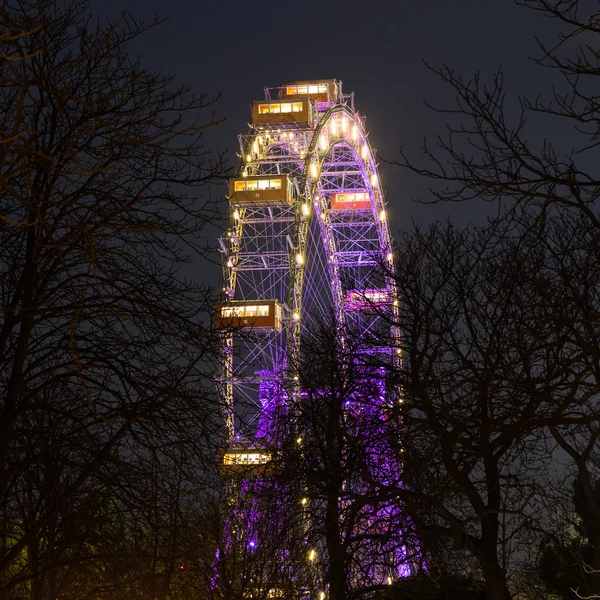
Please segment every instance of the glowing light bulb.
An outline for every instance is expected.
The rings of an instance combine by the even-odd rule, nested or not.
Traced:
[[[393,254],[394,253],[390,252],[388,253],[386,259],[387,257],[388,262],[392,262],[393,260]]]
[[[362,160],[366,160],[368,155],[368,148],[366,144],[364,144],[361,148],[361,156]]]
[[[306,505],[308,501],[308,499],[306,498],[302,498],[301,503],[302,505]]]
[[[312,178],[316,178],[318,173],[318,169],[317,164],[313,162],[313,164],[312,162],[309,169],[309,173]]]
[[[242,177],[247,177],[248,173],[247,169],[244,169],[242,175],[244,176]]]
[[[249,162],[253,161],[252,160],[252,158],[251,154],[248,154],[246,157],[246,161]]]
[[[238,220],[240,219],[240,215],[238,210],[235,210],[233,214],[234,220]]]
[[[341,122],[341,129],[344,134],[345,134],[347,130],[348,124],[347,120],[345,116],[343,116]]]
[[[320,149],[324,151],[327,149],[328,141],[325,135],[321,134],[319,138],[319,145]]]
[[[370,180],[373,187],[377,186],[378,182],[377,174],[373,173]]]
[[[227,262],[227,266],[230,268],[234,267],[233,266],[233,262],[230,258]]]
[[[356,125],[354,125],[352,129],[352,137],[353,141],[357,141],[358,137],[358,129]]]
[[[388,576],[387,581],[388,585],[392,585],[392,578]]]
[[[300,315],[296,312],[295,314],[294,312],[292,318],[294,322],[296,322],[300,320]],[[295,379],[297,380],[298,378],[296,375]],[[299,437],[300,441],[299,444],[301,441],[301,437],[300,439]]]
[[[302,254],[298,253],[296,256],[296,262],[298,265],[302,265],[304,263],[304,259]]]
[[[330,128],[331,134],[332,136],[336,136],[337,134],[337,121],[334,117],[331,121]]]
[[[253,144],[252,149],[255,154],[257,154],[259,150],[259,146],[258,139],[255,139],[254,143]]]
[[[301,444],[303,440],[302,441],[302,437],[298,437],[296,441],[298,443],[296,444]]]
[[[325,592],[321,591],[320,593],[319,600],[325,600],[326,595]]]
[[[309,204],[303,203],[301,209],[303,216],[308,217],[310,213],[310,208]]]
[[[314,561],[316,557],[316,550],[312,549],[309,553],[308,557],[309,561]]]
[[[384,222],[386,218],[386,212],[385,210],[381,210],[379,216],[379,220],[382,222]]]

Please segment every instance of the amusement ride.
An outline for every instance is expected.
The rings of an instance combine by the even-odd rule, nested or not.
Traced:
[[[228,182],[229,223],[219,240],[223,261],[222,299],[217,308],[216,322],[222,338],[223,366],[219,378],[225,409],[226,444],[219,456],[219,472],[232,482],[232,512],[237,515],[228,525],[230,532],[246,527],[245,540],[253,547],[261,542],[250,521],[259,508],[243,511],[234,507],[241,492],[254,494],[268,474],[276,441],[274,420],[283,407],[302,401],[302,391],[295,380],[293,367],[301,355],[304,336],[327,315],[367,336],[371,333],[382,341],[369,351],[390,364],[400,360],[397,328],[398,302],[393,275],[394,258],[386,205],[377,166],[376,153],[370,143],[364,117],[355,109],[353,93],[344,94],[341,80],[295,81],[264,89],[264,99],[252,102],[252,118],[248,132],[239,136],[239,170]],[[384,583],[405,575],[408,568],[402,556],[395,555],[389,568],[380,568],[374,577]],[[283,584],[268,584],[267,597],[285,597]],[[381,404],[397,401],[396,392],[381,390]],[[326,591],[322,588],[315,597],[325,598]],[[306,549],[313,560],[317,550]]]

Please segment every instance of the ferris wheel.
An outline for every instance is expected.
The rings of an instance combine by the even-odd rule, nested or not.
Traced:
[[[354,108],[354,94],[344,94],[340,80],[304,81],[264,89],[264,99],[252,103],[252,123],[247,134],[240,135],[240,166],[236,176],[229,181],[229,225],[219,241],[223,256],[223,278],[222,301],[217,310],[217,327],[221,330],[224,360],[220,380],[227,410],[228,446],[220,458],[220,471],[228,473],[265,469],[270,459],[264,443],[269,438],[273,412],[282,396],[280,385],[292,360],[301,353],[303,333],[329,312],[340,321],[358,324],[365,335],[381,326],[382,312],[397,316],[397,298],[392,276],[381,276],[381,262],[393,269],[392,245],[385,202],[374,151],[369,142],[364,119]],[[394,330],[385,337],[393,342],[376,350],[394,360]]]

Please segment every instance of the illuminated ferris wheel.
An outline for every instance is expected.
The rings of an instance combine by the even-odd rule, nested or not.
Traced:
[[[229,473],[256,468],[259,472],[270,459],[264,442],[269,439],[272,412],[282,395],[280,385],[293,358],[301,351],[303,334],[316,320],[331,312],[342,322],[357,323],[365,334],[381,327],[381,312],[397,313],[397,301],[392,277],[381,277],[382,260],[393,267],[391,236],[375,156],[365,128],[365,118],[354,109],[354,94],[344,94],[339,80],[295,82],[264,90],[264,100],[253,102],[250,132],[239,136],[241,158],[239,171],[229,184],[229,226],[219,241],[223,255],[223,299],[217,310],[217,326],[222,332],[224,364],[220,379],[227,408],[228,449],[220,457],[220,469]],[[394,357],[394,330],[386,338],[392,342],[376,351]]]

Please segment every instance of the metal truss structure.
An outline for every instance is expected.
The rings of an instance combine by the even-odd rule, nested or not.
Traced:
[[[224,369],[222,376],[223,391],[228,408],[228,428],[231,441],[238,435],[248,438],[262,431],[259,423],[273,399],[261,392],[283,378],[289,364],[300,351],[303,330],[331,310],[340,321],[362,321],[365,332],[378,326],[377,320],[360,310],[362,300],[396,312],[397,302],[393,280],[376,275],[381,261],[393,262],[391,238],[383,193],[377,169],[376,155],[369,142],[364,117],[354,110],[354,96],[341,93],[341,82],[336,82],[336,96],[320,103],[310,127],[297,123],[253,124],[247,134],[239,136],[241,161],[238,178],[269,175],[289,175],[295,189],[293,204],[282,206],[239,204],[231,197],[229,227],[220,239],[223,256],[224,302],[277,300],[283,307],[283,328],[264,330],[255,329],[238,336],[234,330],[223,333]],[[361,194],[367,198],[336,209],[332,199],[344,195]],[[284,88],[265,88],[265,100],[280,96]],[[393,347],[379,349],[392,355]]]
[[[223,370],[220,377],[222,393],[225,400],[228,444],[220,460],[234,469],[237,465],[263,467],[271,459],[266,450],[274,436],[274,417],[280,404],[301,401],[302,391],[293,385],[292,367],[302,351],[303,333],[329,314],[368,336],[386,341],[369,346],[389,365],[398,360],[397,331],[384,323],[397,322],[398,302],[393,277],[393,254],[388,218],[374,151],[369,142],[364,118],[354,108],[354,94],[343,95],[341,82],[327,81],[327,95],[301,97],[307,117],[297,120],[257,118],[256,106],[248,134],[240,135],[240,167],[230,186],[228,227],[219,240],[223,256],[223,288],[218,320],[223,342]],[[272,101],[275,109],[289,98],[289,86],[265,89],[265,104]],[[259,186],[270,190],[275,179],[290,201],[269,201],[262,198]],[[269,310],[280,310],[276,319],[267,321],[256,310],[263,307],[265,316]],[[258,191],[237,193],[236,189]]]

